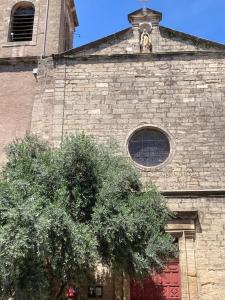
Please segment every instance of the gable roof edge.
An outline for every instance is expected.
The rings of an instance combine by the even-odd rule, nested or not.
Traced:
[[[149,12],[163,16],[162,15],[162,13],[158,11],[152,9],[146,8],[143,8],[139,9],[135,11],[128,14],[128,18],[133,15],[143,12]]]
[[[225,52],[225,44],[224,44],[217,42],[205,39],[197,36],[182,32],[169,28],[163,26],[159,26],[161,32],[162,31],[163,31],[169,34],[171,33],[175,35],[173,37],[177,36],[187,40],[199,41],[200,43],[204,43],[212,46],[221,47]]]
[[[59,55],[65,55],[76,54],[83,51],[88,50],[95,47],[107,42],[112,41],[122,36],[132,30],[132,27],[129,27],[120,31],[91,42],[89,43],[76,48],[73,48],[62,53]],[[209,40],[192,35],[182,32],[169,28],[163,26],[159,26],[160,31],[166,33],[170,35],[171,33],[171,38],[176,36],[182,38],[182,39],[191,40],[193,41],[193,44],[204,43],[210,46],[214,46],[221,49],[221,50],[225,51],[225,44],[220,43]]]
[[[132,28],[130,27],[125,29],[124,29],[118,32],[112,34],[91,42],[87,44],[80,46],[76,48],[73,48],[62,53],[60,54],[64,55],[62,54],[78,53],[87,50],[91,49],[91,48],[102,44],[118,38],[123,35],[129,32]]]
[[[53,60],[56,61],[65,60],[63,59],[69,60],[73,60],[86,63],[87,61],[94,62],[98,62],[102,60],[108,61],[112,61],[116,60],[118,61],[122,61],[125,59],[133,59],[152,60],[157,59],[163,57],[171,58],[172,57],[181,57],[181,58],[186,56],[191,57],[195,57],[195,58],[204,56],[205,57],[212,58],[212,54],[215,59],[217,57],[214,55],[219,55],[219,57],[221,57],[225,58],[225,51],[221,51],[199,50],[195,51],[191,50],[193,51],[175,51],[171,52],[165,51],[166,52],[145,53],[123,54],[114,54],[108,55],[106,54],[96,55],[89,54],[91,55],[83,55],[69,54],[63,53],[65,54],[60,54],[52,55]]]

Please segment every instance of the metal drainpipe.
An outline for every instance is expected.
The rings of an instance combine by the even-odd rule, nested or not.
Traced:
[[[44,38],[43,49],[41,57],[47,56],[46,55],[46,49],[47,37],[48,23],[49,7],[49,1],[51,0],[47,0],[46,13],[45,25]]]

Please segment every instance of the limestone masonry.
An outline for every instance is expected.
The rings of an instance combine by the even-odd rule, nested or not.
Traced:
[[[18,2],[2,0],[1,4],[0,21],[0,160],[4,162],[4,146],[16,137],[22,137],[27,131],[37,134],[50,143],[53,147],[57,147],[65,136],[72,133],[84,132],[93,136],[97,141],[105,143],[112,139],[117,140],[122,155],[129,157],[132,162],[141,172],[144,183],[153,183],[166,198],[169,206],[177,215],[177,219],[169,223],[167,230],[177,238],[179,246],[180,292],[174,291],[170,299],[195,300],[224,300],[225,296],[225,152],[225,45],[212,42],[160,26],[162,14],[151,9],[142,9],[128,15],[132,27],[86,45],[72,49],[72,31],[78,24],[73,1],[58,1],[46,8],[46,1],[30,0],[35,9],[33,39],[28,42],[8,42],[8,34],[13,6]],[[169,156],[158,165],[147,166],[145,162],[151,152],[157,158],[166,152],[161,143],[155,138],[153,148],[146,152],[146,148],[151,146],[149,140],[142,141],[142,150],[134,152],[138,158],[143,159],[144,163],[138,163],[131,159],[130,144],[136,134],[153,134],[162,133],[169,141]],[[131,297],[129,279],[116,277],[100,283],[104,286],[103,300],[123,299],[136,300]]]

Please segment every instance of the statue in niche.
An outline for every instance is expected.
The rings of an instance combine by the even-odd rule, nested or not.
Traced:
[[[148,33],[146,29],[144,29],[141,35],[141,40],[140,44],[141,48],[141,52],[145,53],[149,53],[152,52],[152,46],[150,34]]]

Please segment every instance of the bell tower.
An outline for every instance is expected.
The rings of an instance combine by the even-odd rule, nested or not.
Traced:
[[[72,0],[28,0],[24,1],[16,0],[1,0],[0,21],[0,58],[31,57],[42,57],[63,52],[73,47],[73,35],[78,23],[74,1]]]
[[[30,132],[32,116],[33,104],[35,96],[35,92],[38,85],[38,64],[40,58],[49,56],[63,52],[73,47],[73,40],[74,32],[78,24],[74,0],[0,0],[0,81],[1,85],[0,94],[0,168],[5,159],[5,146],[15,138],[19,138]]]

